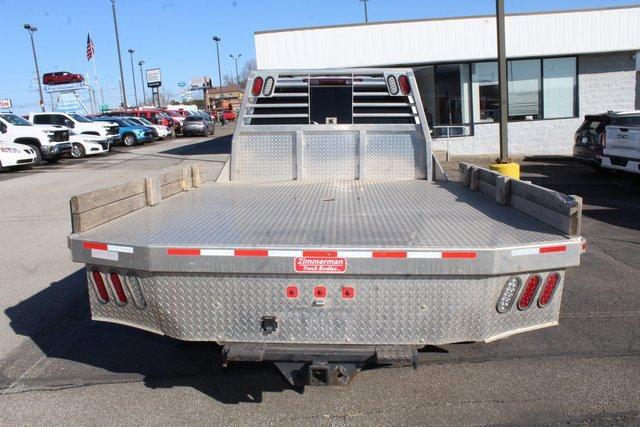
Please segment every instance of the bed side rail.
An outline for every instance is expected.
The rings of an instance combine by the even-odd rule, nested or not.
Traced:
[[[199,187],[206,180],[202,164],[195,164],[190,167],[173,170],[153,177],[143,178],[123,184],[93,191],[71,197],[70,202],[71,221],[73,233],[85,232],[98,226],[147,206],[154,206],[170,196]]]
[[[492,198],[502,205],[509,206],[550,226],[570,236],[576,236],[581,234],[582,207],[582,198],[574,195],[567,195],[527,182],[510,178],[493,171],[467,163],[460,163],[459,168],[462,184],[473,190],[478,191]]]

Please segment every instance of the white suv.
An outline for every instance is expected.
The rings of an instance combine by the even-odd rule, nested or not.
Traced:
[[[22,144],[28,146],[34,150],[37,158],[36,164],[40,164],[44,160],[48,162],[56,162],[65,155],[71,153],[71,145],[69,142],[69,129],[59,126],[37,126],[33,124],[21,117],[11,113],[0,113],[0,133],[4,141],[11,143]]]

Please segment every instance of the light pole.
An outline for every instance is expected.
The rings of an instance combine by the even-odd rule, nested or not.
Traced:
[[[38,84],[40,100],[40,105],[42,112],[45,112],[45,106],[43,96],[42,84],[41,82],[38,62],[37,59],[33,34],[36,30],[37,32],[37,27],[33,26],[29,24],[24,24],[23,26],[29,33],[31,42],[36,71],[36,76]]]
[[[115,6],[116,0],[111,0],[115,32],[118,57],[119,65],[120,77],[121,85],[122,103],[124,108],[127,108],[126,92],[125,85],[123,69],[121,54],[120,46],[118,29],[116,13],[116,8]]]
[[[143,96],[143,101],[146,106],[146,95],[144,86],[144,82],[142,66],[144,65],[145,61],[141,60],[138,64],[140,68],[141,88],[141,89]]]
[[[219,47],[219,43],[222,39],[217,36],[213,36],[212,40],[216,43],[217,59],[218,66],[219,82],[219,86],[221,89],[222,85],[221,72],[220,64]]]
[[[137,91],[135,79],[134,65],[133,58],[133,53],[136,51],[133,49],[127,49],[130,54],[131,62],[132,78],[134,89],[134,94],[135,104],[139,106],[137,95]]]
[[[365,23],[368,23],[368,15],[367,4],[369,0],[357,0],[364,4]]]
[[[235,56],[231,54],[229,56],[233,59],[234,59],[235,63],[236,77],[237,83],[239,86],[240,82],[239,80],[238,65],[238,61],[242,54],[238,54],[238,55],[234,57]]]

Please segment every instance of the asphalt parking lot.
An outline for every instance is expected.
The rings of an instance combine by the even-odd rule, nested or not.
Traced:
[[[346,388],[308,388],[302,393],[291,388],[273,365],[244,363],[222,368],[218,345],[183,343],[123,326],[90,321],[82,266],[71,262],[65,240],[70,230],[67,199],[73,195],[199,160],[221,167],[229,152],[231,125],[212,138],[185,138],[131,149],[119,148],[108,155],[0,175],[0,192],[2,196],[0,231],[4,267],[0,273],[0,424],[114,424],[155,423],[374,424],[596,423],[611,424],[640,422],[640,248],[640,178],[628,175],[599,172],[567,158],[535,158],[522,161],[523,179],[584,198],[583,234],[590,244],[580,267],[568,270],[559,326],[490,343],[465,344],[424,348],[420,354],[423,364],[416,371],[409,367],[366,369]],[[455,161],[446,166],[454,171]]]

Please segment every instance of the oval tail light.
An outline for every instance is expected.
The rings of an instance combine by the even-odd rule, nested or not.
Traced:
[[[402,94],[407,95],[410,93],[410,86],[409,81],[407,76],[403,74],[399,76],[398,80],[400,88]]]
[[[545,282],[538,300],[538,306],[542,308],[549,304],[552,299],[555,292],[560,282],[560,274],[555,272],[548,275]]]
[[[131,296],[133,303],[137,308],[142,309],[146,308],[147,304],[142,289],[140,278],[132,273],[128,273],[125,277]]]
[[[531,305],[535,297],[537,291],[539,287],[541,280],[540,276],[536,274],[529,276],[524,289],[518,303],[518,310],[524,310],[528,309]]]
[[[512,277],[507,281],[501,294],[496,305],[496,309],[499,313],[503,314],[510,310],[521,286],[521,282],[520,278]]]
[[[397,95],[399,91],[398,83],[396,77],[393,75],[389,75],[387,78],[387,86],[390,94],[393,95]]]
[[[97,295],[100,302],[105,303],[109,303],[109,294],[106,287],[102,274],[97,270],[91,270],[91,276],[92,282]]]
[[[269,96],[273,93],[275,81],[273,77],[270,76],[265,79],[263,88],[262,93],[265,96]]]
[[[252,95],[255,96],[259,96],[262,90],[264,81],[263,78],[258,76],[254,80],[252,86]]]
[[[110,273],[109,278],[112,286],[115,293],[116,298],[120,304],[125,304],[128,302],[127,299],[126,293],[125,293],[122,281],[120,277],[117,273]]]

